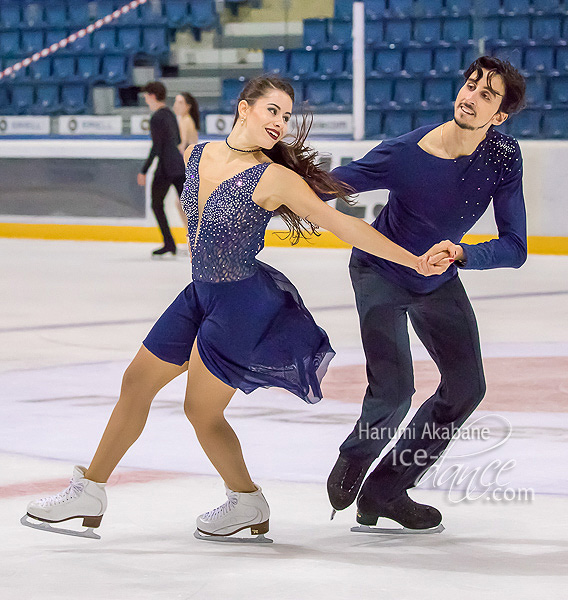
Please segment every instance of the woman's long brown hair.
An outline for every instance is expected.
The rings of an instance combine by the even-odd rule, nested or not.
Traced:
[[[313,114],[303,111],[297,132],[291,141],[284,141],[291,136],[279,141],[270,149],[262,149],[263,153],[273,161],[286,167],[299,174],[316,194],[332,194],[350,204],[349,194],[353,193],[352,189],[335,178],[321,167],[321,163],[317,159],[317,152],[305,144],[313,121]],[[239,120],[238,104],[242,99],[251,105],[259,98],[263,96],[272,89],[278,89],[285,93],[294,101],[294,91],[292,86],[285,80],[279,77],[270,75],[263,75],[250,80],[243,89],[237,101],[237,110],[233,125]],[[279,215],[289,228],[289,232],[286,237],[290,237],[292,246],[297,244],[301,237],[305,238],[309,235],[319,235],[317,226],[306,219],[301,218],[287,207],[283,205],[274,211]]]

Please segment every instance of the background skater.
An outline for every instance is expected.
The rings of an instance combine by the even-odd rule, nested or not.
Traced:
[[[340,455],[328,479],[328,494],[334,510],[346,509],[355,499],[370,465],[379,456],[410,409],[414,386],[407,317],[441,373],[441,381],[435,393],[425,401],[409,423],[412,435],[402,437],[367,478],[358,499],[357,522],[373,526],[380,516],[388,517],[411,529],[426,529],[438,526],[442,518],[439,510],[413,502],[406,493],[440,456],[449,443],[443,431],[460,427],[485,396],[485,384],[478,333],[474,312],[458,276],[457,267],[468,269],[519,267],[526,261],[526,224],[522,182],[522,158],[517,141],[493,129],[524,106],[525,80],[510,64],[491,57],[480,57],[465,71],[465,82],[455,100],[453,120],[437,126],[426,126],[379,145],[361,159],[335,169],[332,174],[359,192],[380,189],[390,189],[389,201],[372,226],[410,251],[420,253],[438,239],[451,239],[456,262],[442,275],[426,279],[401,266],[373,256],[354,247],[349,268],[358,309],[368,380],[361,415],[354,429],[340,447]],[[459,243],[463,235],[478,221],[492,200],[499,238],[476,246]]]
[[[164,246],[152,252],[154,256],[159,256],[169,253],[176,255],[176,245],[170,230],[164,207],[165,197],[171,185],[175,186],[179,198],[182,194],[184,179],[184,166],[183,157],[178,147],[181,142],[179,127],[175,115],[166,105],[166,88],[161,82],[148,82],[143,89],[145,102],[153,113],[150,122],[150,129],[152,140],[152,147],[149,155],[138,176],[138,184],[144,187],[146,183],[146,174],[156,155],[159,159],[151,186],[152,208],[163,236]]]

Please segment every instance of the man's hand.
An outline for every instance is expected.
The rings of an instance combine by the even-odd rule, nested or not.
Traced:
[[[137,181],[138,185],[144,187],[146,184],[146,175],[142,173],[138,173],[137,177]]]
[[[463,252],[460,246],[455,244],[448,240],[446,240],[432,246],[423,256],[419,257],[417,271],[424,276],[438,275],[443,273],[453,262],[463,256]]]

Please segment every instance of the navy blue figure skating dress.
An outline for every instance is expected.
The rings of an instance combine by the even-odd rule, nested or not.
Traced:
[[[322,398],[320,382],[334,353],[326,334],[314,321],[294,286],[284,275],[255,258],[264,246],[265,231],[273,212],[265,210],[251,199],[258,182],[270,163],[257,164],[220,183],[204,204],[200,221],[198,203],[199,179],[199,163],[205,144],[198,144],[193,149],[186,167],[186,181],[180,201],[188,218],[188,228],[192,257],[192,282],[178,296],[159,319],[143,342],[145,347],[157,357],[167,362],[180,365],[188,361],[195,340],[201,358],[208,370],[226,384],[248,393],[260,387],[280,387],[288,390],[309,403],[315,403]]]

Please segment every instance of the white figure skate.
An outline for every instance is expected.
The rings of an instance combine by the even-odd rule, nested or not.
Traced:
[[[30,502],[27,509],[27,513],[20,521],[23,525],[41,530],[68,535],[96,539],[101,539],[92,529],[99,527],[107,505],[107,501],[105,489],[106,484],[94,482],[83,477],[87,469],[80,466],[75,466],[69,487],[56,495],[46,497]],[[78,531],[60,528],[54,528],[50,524],[69,520],[82,517],[85,530]],[[30,522],[29,517],[36,520]]]
[[[263,535],[268,532],[270,510],[259,486],[255,492],[245,493],[234,492],[225,486],[228,501],[218,507],[201,515],[197,519],[197,528],[194,535],[197,539],[220,542],[249,543],[273,543],[272,539],[267,538]],[[230,537],[236,533],[250,527],[252,537]]]

